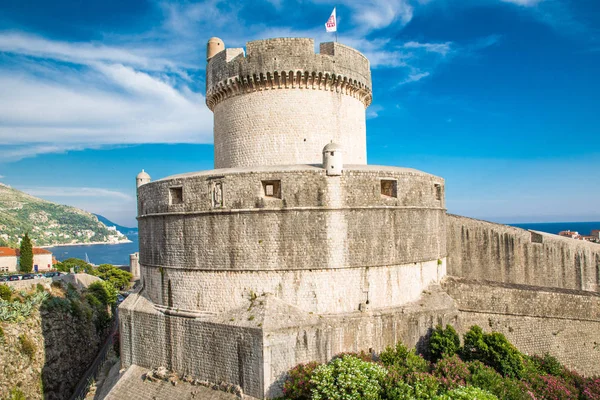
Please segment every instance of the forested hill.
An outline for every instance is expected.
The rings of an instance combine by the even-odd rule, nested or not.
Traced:
[[[136,227],[127,227],[119,225],[111,221],[105,217],[101,215],[97,214],[94,214],[98,219],[101,222],[110,227],[115,226],[117,230],[125,235],[137,235],[138,233],[138,228]]]
[[[123,241],[127,240],[125,236],[117,230],[110,229],[94,215],[85,211],[72,207],[53,203],[27,194],[0,183],[0,246],[17,246],[19,238],[28,232],[35,246],[63,244],[94,243],[107,243]]]

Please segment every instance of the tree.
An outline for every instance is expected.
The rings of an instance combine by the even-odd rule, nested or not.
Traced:
[[[33,250],[31,241],[27,232],[23,237],[21,242],[20,249],[20,254],[19,271],[23,273],[28,273],[32,271],[33,267]]]
[[[101,264],[96,271],[96,275],[102,279],[111,283],[116,290],[123,290],[128,288],[130,284],[132,278],[132,274],[126,271],[124,271],[110,264]]]
[[[75,258],[69,258],[59,263],[61,264],[55,267],[60,271],[65,272],[69,272],[72,268],[76,273],[80,272],[84,272],[92,275],[96,275],[95,274],[94,268],[88,263],[81,259]]]

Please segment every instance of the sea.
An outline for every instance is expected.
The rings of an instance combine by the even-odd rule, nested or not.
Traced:
[[[600,222],[552,222],[548,223],[528,223],[506,224],[524,229],[529,229],[548,233],[557,234],[562,231],[570,230],[571,231],[577,232],[581,235],[590,235],[592,230],[600,230]]]
[[[139,251],[138,235],[128,235],[128,238],[133,242],[109,245],[105,244],[64,246],[54,247],[47,248],[60,261],[73,257],[85,260],[87,256],[89,262],[97,265],[105,263],[116,265],[129,265],[129,255]],[[555,234],[561,231],[566,230],[576,231],[583,235],[589,235],[592,229],[600,229],[600,222],[553,222],[549,223],[528,223],[506,224],[524,229],[530,229]]]
[[[91,263],[97,265],[103,264],[124,265],[129,265],[129,255],[139,251],[138,234],[127,236],[131,243],[107,244],[79,245],[50,247],[46,249],[50,251],[58,261],[62,261],[68,258],[77,258],[87,260]]]

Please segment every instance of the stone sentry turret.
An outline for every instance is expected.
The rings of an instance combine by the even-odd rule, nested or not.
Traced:
[[[377,351],[395,343],[405,313],[400,308],[421,298],[423,291],[445,277],[446,238],[443,178],[407,168],[366,165],[365,111],[371,101],[371,80],[368,60],[358,51],[337,43],[323,43],[315,54],[313,39],[282,38],[248,42],[246,49],[227,49],[221,40],[213,37],[207,45],[207,106],[214,112],[215,170],[187,173],[154,180],[144,171],[136,177],[138,201],[140,293],[129,297],[120,308],[123,365],[161,366],[213,382],[225,381],[242,386],[244,392],[258,398],[281,396],[281,374],[298,363],[313,360],[326,361],[339,352],[373,348]],[[418,330],[415,337],[425,333],[432,323],[410,324]]]
[[[372,99],[369,61],[359,51],[335,42],[320,44],[320,52],[316,55],[314,40],[302,38],[281,38],[248,42],[245,55],[242,48],[227,49],[219,38],[211,38],[207,47],[206,103],[214,113],[215,168],[226,168],[271,165],[320,164],[323,146],[332,141],[342,146],[345,152],[345,162],[349,164],[366,164],[366,110]]]

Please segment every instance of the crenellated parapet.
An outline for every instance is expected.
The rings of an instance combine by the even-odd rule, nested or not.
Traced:
[[[206,102],[211,111],[219,103],[228,98],[258,91],[280,89],[308,89],[330,91],[347,95],[359,99],[367,108],[372,101],[371,80],[369,61],[358,51],[342,44],[332,42],[320,44],[320,51],[317,55],[314,51],[314,40],[303,38],[279,38],[247,42],[247,52],[245,56],[243,49],[224,49],[209,59],[207,70],[207,91]]]

